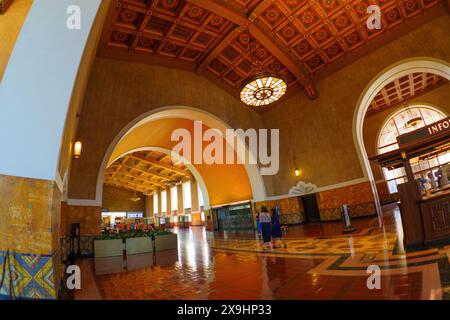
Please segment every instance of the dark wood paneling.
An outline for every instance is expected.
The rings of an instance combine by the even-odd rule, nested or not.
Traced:
[[[420,195],[415,181],[409,181],[409,182],[397,185],[401,201],[400,209],[401,213],[404,236],[404,242],[406,246],[422,246],[424,239],[424,234],[423,225],[420,208],[417,203],[420,199]]]
[[[428,200],[424,200],[421,204],[422,215],[425,234],[425,243],[444,240],[448,239],[450,242],[450,194],[446,193],[441,196],[437,196],[433,198]]]

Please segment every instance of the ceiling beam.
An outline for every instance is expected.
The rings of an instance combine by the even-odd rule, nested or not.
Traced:
[[[153,159],[148,158],[144,158],[146,157],[139,155],[135,154],[130,156],[132,159],[141,161],[148,164],[170,171],[174,172],[183,176],[189,176],[189,173],[185,171],[180,169],[160,162]]]
[[[249,15],[248,18],[250,21],[254,22],[259,16],[261,14],[269,7],[275,2],[280,1],[278,0],[264,0],[258,4]]]
[[[147,170],[129,165],[123,165],[123,168],[127,168],[131,170],[135,170],[145,174],[148,174],[153,176],[167,181],[170,181],[175,180],[173,179],[177,177],[173,177],[160,173],[153,172],[148,169]],[[110,166],[113,167],[115,166]]]
[[[121,185],[125,184],[126,185],[130,185],[134,186],[139,189],[152,190],[154,190],[153,186],[149,186],[144,184],[136,183],[135,182],[126,180],[122,178],[117,177],[108,181],[110,182],[114,182],[114,181],[120,184]]]
[[[130,186],[125,186],[116,182],[105,182],[105,185],[107,185],[122,189],[124,190],[137,192],[144,193],[151,193],[149,194],[156,192],[152,189],[141,188]]]
[[[319,97],[315,87],[315,85],[305,69],[287,55],[283,50],[279,48],[271,38],[258,26],[254,22],[258,16],[257,12],[262,11],[263,6],[268,6],[270,1],[264,1],[251,13],[247,16],[234,10],[222,3],[220,3],[216,0],[186,0],[195,5],[222,16],[232,22],[242,27],[248,26],[250,34],[276,58],[296,77],[299,82],[305,89],[308,95],[312,99]]]
[[[137,176],[130,174],[132,173],[126,172],[121,171],[116,174],[121,175],[127,177],[128,177],[141,181],[145,183],[150,183],[155,186],[164,187],[165,187],[165,184],[158,182],[153,181],[149,179],[144,179],[144,177]]]
[[[395,87],[396,92],[399,100],[402,102],[404,102],[405,98],[404,100],[400,87],[399,79],[395,79],[394,81]]]
[[[391,103],[388,95],[387,94],[385,87],[383,87],[381,91],[381,93],[384,99],[387,106],[390,107],[391,105]]]
[[[113,183],[119,186],[125,187],[129,187],[128,184],[132,183],[132,182],[125,180],[119,177],[116,178],[107,180],[105,180],[105,184],[108,183],[113,184]],[[146,191],[151,190],[155,190],[156,188],[151,187],[140,184],[134,183],[133,190],[137,190],[141,191],[145,190]]]
[[[119,171],[121,170],[122,166],[124,166],[128,160],[129,158],[129,156],[125,156],[120,162],[121,163],[116,164],[117,166],[116,171],[115,169],[115,173],[113,173],[112,178],[114,178],[115,174]],[[116,165],[113,165],[107,168],[108,169],[112,167]]]
[[[227,36],[222,39],[222,40],[208,55],[198,66],[196,70],[197,73],[203,73],[208,65],[232,42],[244,29],[243,27],[239,26],[229,32]]]
[[[410,95],[412,99],[415,95],[414,80],[413,75],[412,73],[408,75],[409,87]]]

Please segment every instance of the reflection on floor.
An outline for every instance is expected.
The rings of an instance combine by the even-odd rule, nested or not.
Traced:
[[[406,253],[401,244],[402,233],[398,210],[392,206],[385,209],[383,228],[378,228],[378,219],[371,218],[355,219],[352,223],[359,229],[354,235],[343,235],[341,223],[309,224],[290,228],[286,240],[288,247],[284,249],[276,249],[272,252],[263,252],[258,235],[253,232],[234,232],[210,233],[199,227],[175,230],[179,236],[179,252],[162,252],[152,256],[145,255],[128,257],[126,267],[109,262],[96,268],[105,272],[117,268],[123,272],[111,274],[93,275],[94,260],[80,260],[82,271],[82,289],[76,292],[76,299],[287,299],[450,299],[450,246]],[[381,289],[369,290],[367,286],[367,268],[372,264],[381,268]]]

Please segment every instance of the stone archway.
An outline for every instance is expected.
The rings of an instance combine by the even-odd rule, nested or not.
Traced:
[[[132,121],[119,132],[111,143],[105,154],[97,177],[96,194],[95,200],[85,200],[69,199],[69,205],[78,205],[101,206],[102,201],[104,172],[113,153],[118,144],[129,134],[139,127],[150,122],[165,119],[177,119],[200,120],[208,127],[217,129],[221,131],[225,131],[225,129],[231,129],[231,127],[219,118],[203,110],[191,107],[181,106],[169,106],[152,110],[139,116]],[[266,198],[266,194],[264,182],[260,174],[258,165],[248,164],[243,164],[252,192],[252,200],[257,201],[262,201]],[[208,189],[206,185],[204,190]]]
[[[371,184],[379,217],[381,213],[381,206],[379,201],[372,171],[364,144],[363,133],[364,118],[371,102],[379,91],[385,86],[394,80],[411,73],[423,72],[436,74],[450,80],[450,63],[442,60],[428,57],[417,57],[400,61],[390,66],[379,73],[365,88],[361,94],[355,109],[353,119],[353,137],[357,152],[365,178],[369,180]]]

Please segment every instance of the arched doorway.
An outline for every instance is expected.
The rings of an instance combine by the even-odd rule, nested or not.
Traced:
[[[411,73],[424,72],[438,75],[446,79],[450,79],[450,63],[438,59],[426,57],[419,57],[404,60],[390,66],[378,74],[366,87],[360,96],[354,112],[353,121],[353,138],[364,175],[371,183],[372,188],[379,217],[381,217],[381,207],[371,167],[368,159],[368,155],[364,144],[363,129],[365,116],[373,99],[381,90],[384,87],[394,80]]]
[[[415,103],[400,108],[391,113],[385,120],[378,135],[377,152],[379,154],[398,149],[396,137],[402,134],[413,131],[447,117],[446,113],[433,106],[428,105],[421,103]],[[403,167],[392,170],[386,168],[382,168],[383,174],[388,186],[389,193],[397,193],[397,184],[405,182],[406,174]],[[414,172],[420,172],[424,169],[435,171],[433,168],[441,165],[441,162],[446,162],[447,155],[443,155],[435,158],[419,161],[413,165]]]
[[[215,116],[207,112],[196,108],[183,106],[170,106],[149,111],[136,118],[125,127],[119,133],[112,142],[104,156],[97,178],[96,195],[95,201],[91,201],[92,205],[96,205],[101,206],[103,190],[104,174],[106,169],[113,159],[115,159],[133,150],[138,150],[144,148],[158,148],[166,152],[171,149],[170,136],[159,137],[161,140],[157,142],[152,141],[150,132],[154,132],[156,127],[163,128],[168,132],[176,128],[189,126],[195,121],[201,121],[205,127],[217,129],[224,134],[226,129],[231,129],[231,127],[223,121]],[[266,195],[264,182],[260,174],[258,164],[245,164],[225,165],[219,165],[222,169],[229,170],[222,172],[216,170],[216,173],[225,174],[230,173],[229,178],[241,179],[242,185],[248,185],[251,198],[245,200],[261,201],[265,199]],[[214,170],[204,165],[199,169],[191,167],[193,174],[197,172],[199,177],[204,176],[200,185],[205,193],[208,197],[208,204],[213,205],[228,203],[223,197],[211,202],[211,193],[215,193],[208,182],[213,178],[204,172]],[[139,141],[139,137],[151,137],[145,141]],[[231,184],[229,185],[230,191],[234,188]],[[72,200],[70,204],[76,204],[76,201]],[[244,152],[248,155],[248,147]],[[220,188],[225,188],[223,182]],[[222,194],[227,192],[226,187]],[[244,191],[244,199],[247,192]],[[218,190],[217,185],[214,190]],[[239,198],[234,199],[239,201]]]

